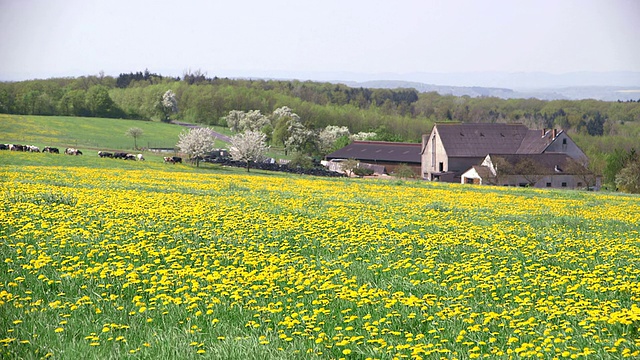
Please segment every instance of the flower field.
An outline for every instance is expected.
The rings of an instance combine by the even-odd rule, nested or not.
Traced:
[[[233,173],[202,173],[73,167],[15,166],[0,166],[0,357],[85,359],[130,358],[300,359],[315,358],[377,359],[500,358],[640,358],[640,197],[580,192],[478,187],[419,182],[373,181]]]

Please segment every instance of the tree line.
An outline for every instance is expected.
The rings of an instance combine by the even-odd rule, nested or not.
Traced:
[[[87,116],[156,120],[162,119],[164,115],[159,104],[168,89],[175,93],[178,111],[173,115],[175,119],[212,125],[221,125],[222,118],[232,110],[250,111],[257,110],[268,113],[281,106],[289,106],[300,115],[305,125],[312,128],[322,128],[328,125],[347,126],[353,131],[378,131],[387,141],[419,141],[422,134],[436,121],[485,122],[520,122],[532,128],[558,128],[593,136],[616,135],[626,122],[640,122],[640,102],[608,102],[592,100],[574,100],[502,99],[490,97],[473,98],[465,96],[440,95],[434,92],[419,93],[414,89],[383,89],[353,88],[339,84],[305,81],[262,80],[210,78],[199,71],[186,73],[181,77],[166,77],[146,70],[112,77],[103,74],[73,78],[60,78],[0,83],[0,112],[17,114]]]

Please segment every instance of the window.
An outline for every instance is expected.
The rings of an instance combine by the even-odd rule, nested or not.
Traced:
[[[474,184],[474,179],[472,178],[465,178],[465,183],[468,184]]]
[[[582,187],[582,185],[583,187],[582,182],[578,182],[577,185],[578,187]]]
[[[552,185],[552,183],[551,182],[547,182],[546,185],[546,187],[551,187]]]
[[[439,172],[443,172],[444,170],[444,164],[443,162],[439,162]]]
[[[563,145],[567,145],[567,140],[565,137],[562,142]]]
[[[566,182],[562,182],[561,186],[563,187],[567,187],[567,183]]]

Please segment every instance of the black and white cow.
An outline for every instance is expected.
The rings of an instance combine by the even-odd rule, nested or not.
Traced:
[[[54,153],[59,154],[59,149],[54,147],[50,147],[48,146],[43,148],[42,152],[50,153]]]
[[[164,162],[167,163],[174,163],[172,164],[178,163],[182,163],[182,158],[180,157],[174,156],[170,156],[172,157],[164,157]]]
[[[109,152],[102,151],[98,151],[98,154],[101,158],[105,157],[112,158],[114,157],[114,154]]]
[[[65,154],[72,155],[82,155],[82,152],[80,150],[73,148],[66,148],[65,150]]]

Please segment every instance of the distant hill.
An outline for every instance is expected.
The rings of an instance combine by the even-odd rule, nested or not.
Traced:
[[[369,74],[349,72],[321,72],[267,71],[257,72],[245,78],[261,79],[292,79],[340,83],[352,87],[387,88],[414,88],[421,92],[436,92],[443,95],[466,96],[474,97],[491,96],[505,99],[516,98],[537,98],[543,100],[572,100],[593,99],[607,101],[623,101],[640,99],[640,72],[634,71],[600,72],[574,72],[559,74],[539,72],[520,72],[516,73],[500,72],[433,73],[420,72],[408,73],[379,73]]]
[[[557,88],[551,88],[529,89],[517,91],[510,88],[470,86],[457,86],[437,85],[406,81],[390,80],[380,80],[376,81],[355,82],[353,81],[334,81],[337,83],[341,83],[351,87],[378,88],[413,88],[420,92],[436,92],[442,95],[467,96],[474,97],[496,97],[504,99],[519,98],[535,98],[543,100],[572,100],[591,99],[607,101],[615,101],[619,100],[623,101],[640,99],[640,86],[580,86]]]

